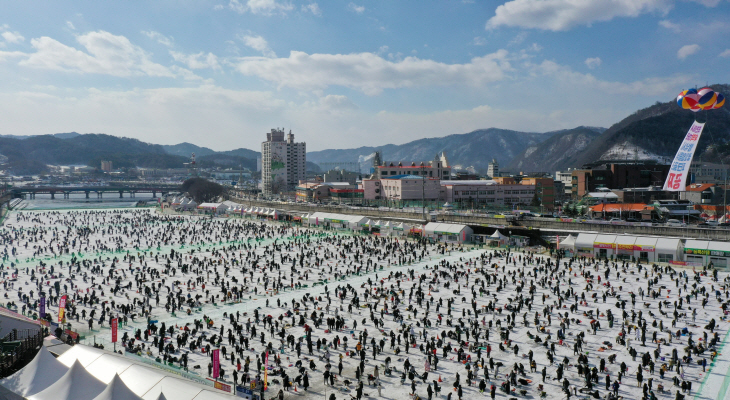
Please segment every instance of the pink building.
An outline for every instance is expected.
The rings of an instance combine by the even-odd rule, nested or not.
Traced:
[[[435,201],[439,199],[441,188],[439,179],[422,177],[413,175],[396,175],[381,179],[366,179],[362,181],[365,199],[414,200],[420,200]]]

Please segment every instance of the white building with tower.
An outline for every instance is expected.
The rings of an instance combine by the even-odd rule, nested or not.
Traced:
[[[266,195],[276,194],[288,191],[294,191],[300,180],[305,180],[306,174],[306,143],[294,143],[294,135],[290,132],[286,135],[283,129],[272,129],[270,133],[267,133],[267,141],[262,143],[261,152],[261,161],[262,193]]]

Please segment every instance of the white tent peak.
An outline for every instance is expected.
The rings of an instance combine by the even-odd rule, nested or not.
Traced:
[[[91,375],[77,359],[66,373],[54,383],[42,391],[32,396],[28,397],[29,400],[92,400],[104,390],[106,385]]]
[[[26,397],[41,392],[58,380],[67,372],[68,368],[56,359],[48,350],[45,346],[41,346],[41,349],[31,362],[25,367],[9,377],[0,380],[0,385],[19,395]]]
[[[111,382],[107,385],[106,389],[93,399],[96,400],[141,400],[141,397],[137,396],[132,390],[127,387],[121,379],[117,373],[115,375]]]
[[[504,235],[497,229],[490,237],[492,238],[501,239],[508,239],[508,237]]]
[[[163,393],[160,393],[156,400],[167,400]]]

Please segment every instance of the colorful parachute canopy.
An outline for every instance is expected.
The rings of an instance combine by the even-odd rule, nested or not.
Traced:
[[[719,109],[725,104],[725,97],[720,93],[716,92],[710,88],[703,88],[699,90],[695,89],[684,90],[677,96],[677,102],[680,107],[696,112],[703,110]]]

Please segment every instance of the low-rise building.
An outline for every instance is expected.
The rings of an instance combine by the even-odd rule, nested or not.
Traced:
[[[323,177],[324,183],[337,182],[343,182],[348,183],[354,185],[361,177],[359,173],[343,170],[331,170],[324,173]]]
[[[727,189],[723,184],[723,186],[712,183],[694,183],[686,186],[686,191],[683,192],[679,192],[679,199],[688,200],[694,204],[713,205],[720,205],[725,204],[725,200]]]
[[[529,205],[535,194],[535,186],[517,184],[511,177],[505,180],[512,183],[500,184],[494,180],[456,181],[441,181],[441,200],[447,202],[464,204],[472,208],[488,206],[508,206],[518,204]]]
[[[381,165],[374,166],[374,171],[372,179],[382,179],[396,176],[409,175],[424,176],[432,179],[447,180],[451,180],[451,168],[444,152],[439,156],[438,154],[433,160],[426,163],[422,163],[411,162],[410,165],[400,162],[396,163],[392,162],[385,162]]]

